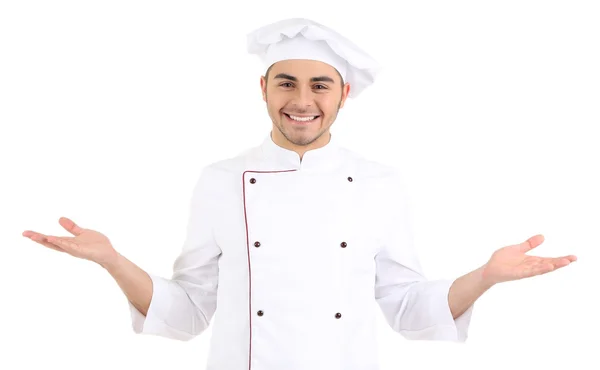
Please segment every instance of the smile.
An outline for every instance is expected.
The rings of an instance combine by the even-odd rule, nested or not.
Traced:
[[[314,116],[303,117],[291,115],[284,113],[284,114],[288,119],[294,123],[299,124],[304,124],[309,123],[314,121],[321,116],[318,115]]]

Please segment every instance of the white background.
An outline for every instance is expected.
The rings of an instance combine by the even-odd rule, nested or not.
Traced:
[[[308,17],[336,29],[377,58],[385,67],[375,84],[341,110],[332,130],[344,146],[373,159],[404,169],[416,210],[416,242],[425,271],[429,278],[455,278],[485,263],[494,250],[541,233],[547,240],[530,254],[546,256],[577,255],[578,262],[547,275],[496,285],[477,301],[466,344],[408,341],[387,327],[380,315],[379,336],[382,369],[523,369],[571,366],[577,369],[600,369],[597,351],[599,326],[598,273],[600,209],[599,148],[600,106],[600,14],[595,1],[451,1],[389,2],[305,1],[173,2],[169,1],[3,1],[0,5],[0,246],[2,340],[0,368],[5,369],[204,369],[212,327],[189,343],[133,334],[126,299],[115,282],[100,266],[46,248],[20,235],[25,230],[71,237],[57,222],[61,215],[106,234],[121,253],[147,271],[167,276],[184,240],[189,198],[201,167],[261,143],[272,127],[260,94],[259,77],[265,71],[256,57],[246,53],[246,33],[266,24],[288,17]]]

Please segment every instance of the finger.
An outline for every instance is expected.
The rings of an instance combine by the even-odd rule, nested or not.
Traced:
[[[53,244],[48,242],[46,236],[42,234],[33,232],[31,231],[25,231],[22,235],[31,239],[31,240],[51,249],[53,249],[60,252],[65,252],[65,250]]]
[[[48,236],[46,239],[48,242],[68,252],[78,248],[78,245],[72,240],[73,238],[58,237],[52,236]]]
[[[525,253],[540,245],[545,239],[543,235],[539,234],[536,235],[531,237],[524,242],[518,245],[520,250]]]
[[[23,232],[22,236],[30,237],[34,236],[36,237],[36,241],[38,240],[49,241],[46,239],[51,238],[58,238],[71,241],[77,238],[75,237],[59,237],[53,236],[27,230],[28,231]]]
[[[547,258],[542,261],[536,265],[532,268],[533,272],[537,275],[546,273],[557,270],[566,266],[570,264],[570,260],[563,258]]]
[[[552,271],[556,269],[554,265],[552,263],[544,262],[539,262],[541,263],[536,263],[526,267],[524,273],[524,277],[531,277],[544,274]]]
[[[539,258],[532,262],[526,264],[524,271],[525,275],[529,277],[544,274],[564,267],[570,264],[571,260],[567,258],[572,256],[565,256],[567,257],[549,258]]]
[[[65,217],[61,217],[59,220],[59,224],[65,228],[65,229],[71,233],[76,236],[80,235],[83,231],[84,229],[80,227],[71,220],[70,219]]]
[[[569,256],[566,256],[562,257],[551,258],[545,257],[538,257],[536,261],[536,263],[549,264],[551,264],[556,267],[561,266],[561,267],[569,264],[574,260]]]
[[[543,263],[549,263],[553,264],[560,263],[558,264],[568,263],[566,264],[576,261],[577,257],[573,255],[569,255],[565,256],[559,257],[552,258],[554,257],[549,257],[527,256],[522,264],[526,265],[536,264]]]
[[[563,267],[569,265],[572,261],[568,257],[564,257],[554,258],[552,260],[553,265],[557,268]]]

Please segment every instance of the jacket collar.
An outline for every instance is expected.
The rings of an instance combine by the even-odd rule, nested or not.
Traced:
[[[303,156],[301,161],[300,156],[295,151],[284,148],[276,144],[273,140],[270,131],[261,145],[262,154],[268,166],[276,170],[294,170],[316,172],[320,172],[332,170],[338,167],[342,158],[340,148],[333,134],[330,135],[330,140],[325,146],[307,151]]]

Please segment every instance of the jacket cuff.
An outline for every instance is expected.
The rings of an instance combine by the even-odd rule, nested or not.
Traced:
[[[409,339],[428,339],[461,342],[465,342],[468,337],[468,333],[474,307],[473,303],[462,315],[454,319],[450,309],[448,298],[450,288],[455,280],[443,280],[427,281],[423,282],[416,287],[418,291],[411,293],[419,295],[427,301],[428,311],[433,313],[432,317],[438,318],[434,324],[420,330],[415,330],[403,331],[403,335]]]
[[[162,330],[165,326],[164,319],[167,315],[170,308],[170,301],[168,298],[168,284],[167,280],[159,276],[151,274],[148,274],[152,280],[153,288],[152,297],[146,317],[128,300],[127,301],[130,309],[132,328],[136,334],[156,334]]]
[[[444,309],[446,318],[447,316],[448,325],[452,330],[452,341],[465,342],[468,337],[468,332],[474,306],[474,304],[469,307],[465,312],[455,319],[453,318],[448,299],[449,299],[449,292],[454,280],[439,280],[434,287],[436,291],[435,296],[439,298],[439,302],[435,303]]]

